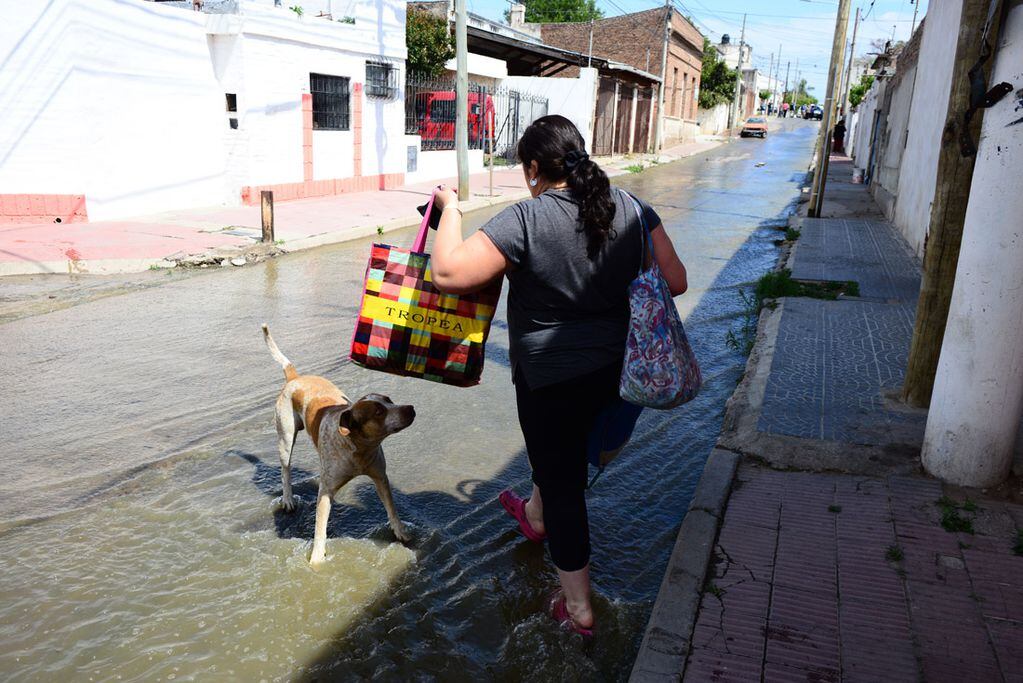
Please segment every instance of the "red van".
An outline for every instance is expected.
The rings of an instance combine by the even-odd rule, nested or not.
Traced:
[[[423,149],[454,149],[454,140],[456,112],[454,91],[432,91],[418,93],[415,97],[415,115]],[[468,96],[468,108],[469,148],[489,150],[489,143],[494,138],[495,118],[493,99],[488,93],[485,97],[482,93],[470,92]]]

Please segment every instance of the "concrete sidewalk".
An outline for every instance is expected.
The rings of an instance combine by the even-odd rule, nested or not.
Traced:
[[[287,252],[356,239],[418,224],[417,206],[423,204],[437,184],[457,185],[457,177],[387,189],[275,203],[275,246],[260,246],[261,222],[259,206],[224,206],[180,210],[139,217],[130,220],[53,224],[8,224],[0,226],[0,276],[45,273],[130,273],[180,264],[217,263],[226,258],[262,255],[278,250]],[[491,195],[489,171],[470,176],[470,199],[462,204],[469,211],[529,197],[520,167],[495,167]],[[629,166],[665,163],[704,152],[725,142],[720,138],[709,138],[671,148],[659,154],[596,159],[610,176],[625,174]]]
[[[763,310],[746,374],[729,403],[718,446],[708,463],[682,528],[633,673],[633,680],[746,681],[1023,681],[1023,490],[1018,479],[996,491],[958,490],[923,475],[918,459],[926,412],[907,408],[899,402],[919,285],[920,265],[894,227],[886,222],[864,186],[851,184],[851,165],[845,157],[832,157],[822,219],[793,218],[801,233],[786,262],[796,280],[857,282],[860,295],[836,299],[786,298]]]

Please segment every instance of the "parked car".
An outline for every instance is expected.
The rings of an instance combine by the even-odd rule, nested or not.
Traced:
[[[456,112],[454,91],[431,91],[418,93],[415,97],[415,116],[418,123],[418,134],[421,138],[423,149],[454,149],[454,141]],[[489,142],[494,138],[495,116],[493,97],[470,91],[468,95],[468,108],[469,148],[489,150]]]
[[[806,109],[804,116],[805,119],[810,120],[822,120],[823,116],[823,108],[818,105],[812,105]]]
[[[740,130],[740,137],[753,136],[758,136],[762,138],[766,137],[768,131],[768,127],[766,118],[757,116],[748,118]]]

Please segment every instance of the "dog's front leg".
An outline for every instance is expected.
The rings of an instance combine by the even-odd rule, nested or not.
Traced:
[[[318,493],[315,522],[315,526],[313,547],[310,559],[310,563],[314,565],[322,563],[325,558],[325,547],[327,524],[331,510],[332,502],[332,492],[321,484]]]
[[[378,494],[385,507],[390,525],[397,539],[403,543],[411,540],[411,538],[397,514],[393,499],[391,488],[386,474],[384,474],[373,478]]]

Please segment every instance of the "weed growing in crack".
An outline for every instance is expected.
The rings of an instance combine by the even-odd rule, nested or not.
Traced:
[[[891,562],[901,562],[904,558],[904,553],[900,546],[896,545],[889,545],[886,551],[885,558]]]
[[[624,169],[630,173],[639,173],[644,170],[644,166],[641,164],[633,164],[625,167]]]
[[[747,356],[751,353],[756,340],[757,320],[760,308],[760,302],[754,295],[748,294],[744,289],[739,288],[738,293],[743,305],[741,316],[741,323],[738,331],[729,330],[725,340],[726,346],[731,349],[742,353]]]
[[[801,231],[799,229],[788,227],[785,232],[785,237],[786,241],[794,241],[798,240],[801,235]]]
[[[1018,556],[1023,556],[1023,529],[1019,529],[1017,532],[1015,542],[1013,548],[1013,553]]]
[[[974,533],[972,517],[964,517],[959,512],[968,512],[972,514],[978,509],[972,500],[960,505],[945,495],[935,502],[941,511],[940,524],[947,532],[953,533],[960,532],[970,534]]]
[[[711,593],[715,597],[720,600],[726,592],[714,583],[710,583],[707,588],[707,592]]]
[[[842,506],[833,504],[828,506],[828,511],[836,514],[841,512],[842,510]]]

